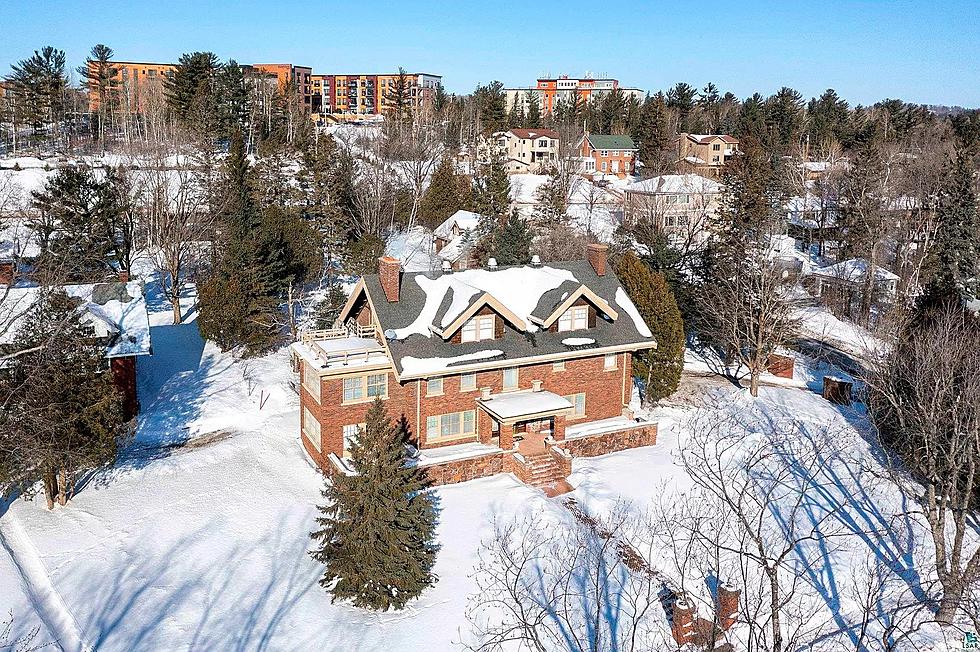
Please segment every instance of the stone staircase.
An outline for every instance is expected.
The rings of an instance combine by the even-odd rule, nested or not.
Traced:
[[[519,467],[517,474],[524,483],[542,490],[551,497],[568,492],[573,488],[566,482],[566,471],[560,462],[559,455],[548,448],[542,451],[529,454],[525,453],[521,455],[521,459],[515,459]]]

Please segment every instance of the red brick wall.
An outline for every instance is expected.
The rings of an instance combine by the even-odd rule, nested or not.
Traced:
[[[136,382],[136,356],[116,357],[110,360],[110,367],[113,383],[117,391],[122,395],[123,403],[123,415],[126,420],[133,418],[139,411]]]
[[[392,419],[405,415],[414,436],[422,448],[459,444],[478,440],[490,442],[490,421],[476,403],[482,387],[489,387],[493,393],[502,391],[503,369],[477,372],[476,390],[461,392],[461,375],[443,376],[443,395],[426,396],[426,381],[411,380],[399,385],[389,372],[387,409]],[[521,368],[519,374],[519,390],[531,389],[533,380],[541,380],[543,389],[561,395],[586,392],[586,413],[584,417],[567,419],[567,425],[621,416],[622,412],[624,387],[631,372],[629,353],[619,353],[616,370],[603,370],[603,355],[567,361],[565,371],[554,371],[551,362]],[[325,455],[331,451],[341,457],[343,451],[343,426],[362,422],[371,402],[342,406],[343,377],[328,377],[321,380],[321,403],[317,403],[300,382],[301,409],[306,406],[321,423],[321,449]],[[426,417],[471,409],[477,411],[477,432],[475,436],[439,442],[426,442]],[[556,420],[555,437],[562,438],[565,424],[561,418]],[[419,391],[422,396],[417,405]]]
[[[792,379],[794,376],[794,359],[788,356],[777,354],[770,354],[768,358],[768,371],[778,377]]]

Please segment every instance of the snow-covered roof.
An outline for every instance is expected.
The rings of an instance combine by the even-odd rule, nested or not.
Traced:
[[[119,282],[67,285],[61,286],[67,295],[80,301],[79,310],[83,311],[83,317],[95,330],[96,336],[107,339],[105,357],[109,358],[151,354],[151,340],[148,313],[140,282],[133,281],[126,283]],[[17,331],[28,310],[40,297],[41,289],[37,287],[14,287],[7,290],[0,290],[0,323],[12,326],[0,335],[0,343],[11,343],[16,337]]]
[[[663,175],[643,180],[629,185],[623,189],[628,192],[636,192],[650,194],[717,194],[723,192],[724,186],[720,183],[697,174],[686,174],[678,175]]]
[[[481,218],[479,214],[474,212],[463,210],[459,210],[437,227],[434,232],[437,237],[448,240],[454,238],[454,227],[461,231],[466,231],[471,230],[477,227]]]
[[[454,263],[461,259],[463,256],[473,249],[475,241],[468,231],[459,235],[450,240],[439,252],[438,256],[443,260]]]
[[[433,235],[427,228],[417,226],[410,229],[396,233],[389,237],[385,247],[385,254],[401,261],[403,269],[410,272],[426,272],[439,267],[440,261],[439,257],[434,254]]]
[[[855,283],[865,281],[869,265],[867,260],[860,258],[846,260],[826,267],[815,270],[811,273],[816,276]],[[894,281],[900,280],[898,276],[885,268],[876,265],[874,269],[875,280],[879,282]]]
[[[620,202],[619,198],[613,193],[594,184],[590,180],[575,176],[571,178],[568,205],[583,204],[589,205],[616,204]],[[548,175],[540,174],[515,174],[509,176],[510,186],[510,199],[517,204],[532,205],[538,205],[540,201],[538,195],[540,188],[552,178]],[[616,179],[615,174],[609,178]]]
[[[543,390],[539,391],[528,390],[526,391],[508,392],[491,395],[489,399],[480,399],[480,404],[488,411],[500,419],[505,420],[541,414],[549,414],[574,408],[573,404],[567,399],[552,392]]]
[[[5,220],[0,218],[0,261],[29,258],[35,258],[40,255],[40,249],[36,239],[32,237],[32,230],[18,217]]]
[[[738,140],[731,136],[724,134],[687,134],[688,138],[700,144],[705,144],[715,139],[721,139],[723,142],[731,144],[737,144]]]
[[[699,157],[692,155],[688,155],[683,159],[689,163],[699,165],[704,164],[707,162],[705,160]]]

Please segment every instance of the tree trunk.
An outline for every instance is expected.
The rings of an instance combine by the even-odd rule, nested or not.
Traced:
[[[771,571],[769,574],[771,598],[771,606],[772,646],[772,652],[781,652],[783,647],[783,643],[781,630],[779,590],[778,577],[775,571]]]
[[[959,610],[962,597],[962,589],[956,588],[954,589],[945,589],[941,599],[939,609],[936,616],[936,621],[945,625],[952,625]]]
[[[750,394],[754,397],[758,397],[760,382],[761,371],[753,368],[750,374]]]
[[[179,291],[175,296],[171,298],[173,313],[173,323],[177,325],[182,323],[182,315],[180,303]]]
[[[58,487],[58,501],[60,505],[65,506],[68,500],[68,495],[69,491],[68,484],[68,475],[65,468],[62,466],[58,473],[57,479]]]
[[[43,483],[46,502],[49,510],[53,509],[55,502],[55,496],[57,492],[55,473],[53,470],[46,470],[43,474]]]

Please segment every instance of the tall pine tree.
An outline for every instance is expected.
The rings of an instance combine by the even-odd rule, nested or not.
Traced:
[[[355,473],[351,475],[335,474],[322,492],[326,504],[319,507],[318,529],[310,534],[317,545],[310,555],[325,566],[320,585],[331,592],[334,600],[351,600],[355,606],[380,611],[402,608],[438,580],[432,573],[438,547],[435,538],[437,512],[431,497],[426,491],[428,484],[424,469],[409,464],[405,446],[409,437],[407,422],[404,417],[393,425],[379,397],[366,413],[365,425],[351,445],[350,463]]]
[[[527,264],[530,259],[530,246],[533,239],[533,233],[525,220],[520,217],[515,209],[499,229],[498,233],[495,238],[495,257],[499,265],[520,265]]]

